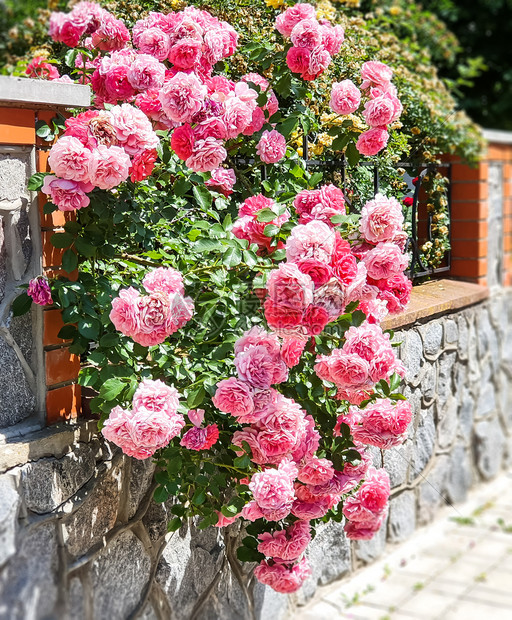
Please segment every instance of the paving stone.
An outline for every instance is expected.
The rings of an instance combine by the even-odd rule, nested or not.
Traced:
[[[54,523],[48,523],[35,528],[25,534],[17,551],[0,574],[0,618],[8,620],[45,620],[49,618],[55,618],[54,609],[58,594],[57,586],[58,564],[57,550],[58,546]]]
[[[393,543],[401,542],[413,533],[416,527],[416,500],[414,491],[404,491],[396,497],[391,499],[390,503],[388,525],[388,540]]]
[[[480,422],[475,425],[476,448],[477,466],[479,471],[483,478],[490,479],[498,473],[501,467],[504,453],[505,441],[505,437],[500,425],[499,421],[496,417],[494,420]]]
[[[0,477],[0,566],[2,566],[6,560],[14,554],[16,550],[16,535],[18,512],[21,503],[21,499],[12,485],[12,477],[8,475]]]
[[[124,619],[134,612],[148,583],[151,570],[151,560],[142,543],[132,532],[127,531],[114,538],[92,564],[91,575],[93,594],[93,617],[99,619],[115,618]]]
[[[85,444],[80,444],[72,451],[61,459],[49,458],[44,458],[26,465],[21,469],[23,494],[27,507],[34,512],[42,514],[50,512],[59,506],[73,495],[93,476],[96,464],[91,448]]]
[[[439,319],[433,320],[424,325],[420,326],[419,331],[423,341],[423,347],[425,355],[432,357],[437,357],[441,351],[443,335],[443,324],[442,320]]]

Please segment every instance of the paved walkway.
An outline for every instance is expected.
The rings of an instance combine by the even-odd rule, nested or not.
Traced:
[[[444,508],[440,517],[433,524],[421,529],[406,542],[377,562],[361,570],[352,577],[320,589],[314,599],[295,616],[296,620],[333,620],[339,618],[357,620],[512,620],[512,471],[474,490],[465,504]]]

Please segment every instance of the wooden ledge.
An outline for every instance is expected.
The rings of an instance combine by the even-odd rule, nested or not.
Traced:
[[[483,286],[471,283],[444,279],[433,281],[414,287],[412,290],[410,303],[402,313],[388,316],[381,324],[383,329],[397,329],[413,323],[424,318],[429,318],[455,311],[482,301],[489,297],[489,289]]]

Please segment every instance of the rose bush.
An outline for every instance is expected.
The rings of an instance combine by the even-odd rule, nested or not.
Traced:
[[[348,538],[370,538],[385,520],[390,489],[386,471],[372,469],[369,447],[392,448],[404,440],[412,411],[398,390],[405,369],[396,358],[391,336],[378,325],[389,312],[400,312],[410,295],[402,211],[392,196],[379,195],[363,201],[361,215],[348,214],[346,197],[326,172],[309,172],[296,150],[289,148],[295,127],[307,133],[316,117],[305,104],[317,79],[343,49],[343,30],[318,15],[314,6],[302,2],[277,13],[276,30],[284,37],[278,47],[252,55],[251,72],[238,76],[227,68],[240,40],[233,26],[191,6],[171,13],[151,13],[128,29],[121,20],[90,2],[80,2],[68,13],[55,13],[50,20],[50,36],[71,48],[64,56],[76,80],[93,85],[96,108],[67,119],[49,154],[52,174],[34,176],[30,188],[43,190],[50,199],[44,210],[78,211],[51,240],[63,250],[63,269],[70,274],[78,267],[77,279],[61,277],[48,284],[38,278],[27,291],[37,304],[56,303],[66,324],[59,336],[72,339],[71,351],[86,358],[79,382],[93,393],[90,409],[99,414],[102,434],[130,457],[156,459],[156,501],[165,502],[172,496],[170,531],[180,528],[187,517],[198,517],[199,527],[226,526],[242,518],[247,533],[239,549],[239,559],[259,562],[255,576],[281,593],[295,591],[310,573],[304,553],[319,521],[344,521]],[[338,75],[329,95],[334,112],[344,114],[359,108],[369,123],[362,154],[380,151],[393,136],[401,105],[391,81],[392,69],[380,62],[362,63],[357,85]],[[357,150],[360,138],[337,125],[332,137]],[[296,72],[289,56],[307,56],[308,66]],[[374,130],[385,133],[385,139],[373,139]]]

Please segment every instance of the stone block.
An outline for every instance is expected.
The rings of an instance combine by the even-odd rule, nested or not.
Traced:
[[[80,556],[93,546],[101,541],[104,535],[114,526],[118,512],[122,473],[121,468],[115,467],[97,480],[95,485],[85,498],[77,510],[64,520],[63,531],[63,538],[69,552],[75,556]]]
[[[151,572],[151,559],[140,540],[130,531],[126,531],[113,539],[94,561],[91,567],[91,576],[93,595],[93,609],[92,617],[99,619],[116,618],[123,619],[129,617],[133,613],[140,602],[145,591],[148,586]]]
[[[457,411],[458,404],[456,398],[450,395],[444,407],[438,407],[437,412],[438,423],[437,424],[437,432],[438,444],[441,449],[445,449],[451,446],[456,437],[458,424]]]
[[[440,407],[444,407],[449,395],[453,393],[453,375],[454,367],[457,357],[457,352],[446,352],[439,359],[439,367],[437,387],[438,399],[438,404]]]
[[[0,567],[16,552],[16,534],[18,515],[18,510],[20,506],[21,500],[18,494],[12,485],[12,481],[11,476],[2,476],[0,479]]]
[[[450,345],[454,345],[457,343],[459,336],[459,332],[457,322],[453,319],[446,319],[444,322],[444,342],[446,346]]]
[[[423,350],[425,355],[431,358],[437,358],[442,351],[443,331],[443,324],[440,318],[437,320],[432,320],[418,328],[423,341]]]
[[[419,485],[418,494],[418,525],[424,525],[433,520],[437,512],[442,505],[448,502],[447,494],[445,490],[447,477],[449,472],[449,462],[450,460],[448,455],[439,455],[432,468],[427,475],[424,482]]]
[[[68,590],[68,614],[69,620],[87,620],[86,607],[87,606],[86,597],[87,596],[81,581],[78,577],[74,577],[69,581]]]
[[[0,618],[8,620],[46,620],[50,618],[56,618],[55,609],[58,596],[57,582],[58,576],[58,545],[54,523],[47,523],[29,530],[21,539],[21,544],[17,551],[0,574]]]
[[[433,412],[433,406],[421,413],[421,418],[412,442],[411,455],[410,479],[413,480],[423,471],[433,455],[436,435],[436,430]]]
[[[449,458],[449,472],[446,481],[446,490],[449,501],[453,503],[464,501],[467,497],[467,493],[473,481],[473,474],[469,452],[461,442],[454,446]]]
[[[423,348],[422,341],[418,333],[414,328],[405,333],[405,338],[401,348],[401,358],[405,366],[406,371],[405,378],[406,382],[415,385],[417,384],[421,376],[421,372],[424,362]]]
[[[468,443],[471,439],[476,408],[475,400],[470,391],[467,387],[464,387],[461,393],[458,415],[459,421],[459,435]]]
[[[429,404],[433,401],[437,393],[437,369],[435,364],[425,363],[424,370],[424,374],[421,383],[422,395],[424,403]]]
[[[261,620],[268,618],[272,618],[272,620],[284,620],[291,617],[291,609],[289,597],[287,595],[278,593],[268,587],[256,582],[254,586],[253,595],[255,614],[256,619]]]
[[[466,360],[467,359],[469,350],[469,327],[467,319],[465,313],[459,315],[457,322],[459,336],[458,349],[459,358]]]
[[[390,500],[389,516],[388,521],[388,540],[393,543],[402,542],[412,534],[416,528],[416,500],[414,491],[405,491]]]
[[[475,425],[475,436],[476,440],[475,445],[477,467],[479,472],[484,479],[488,480],[497,475],[501,468],[504,454],[505,442],[505,437],[498,418],[494,418],[493,420],[480,422]]]
[[[227,565],[222,572],[220,578],[204,603],[196,613],[194,617],[198,620],[233,620],[245,619],[250,620],[251,614],[252,598],[247,585],[244,580],[241,585],[234,573]],[[278,608],[274,611],[278,612]]]
[[[412,441],[408,439],[400,446],[396,447],[384,451],[384,467],[390,476],[391,489],[402,485],[406,483],[412,454]]]
[[[478,340],[478,351],[479,357],[482,361],[486,354],[489,354],[492,367],[493,367],[495,371],[499,363],[499,349],[497,335],[495,329],[491,324],[488,310],[485,306],[479,312],[477,316]]]
[[[343,524],[332,521],[326,524],[318,524],[317,529],[317,534],[310,544],[306,553],[311,566],[312,574],[305,582],[298,596],[299,602],[309,600],[315,593],[318,585],[326,585],[342,577],[351,571],[351,546],[343,531]]]
[[[479,394],[475,412],[477,418],[485,418],[490,416],[496,409],[496,392],[494,384],[490,377],[486,378],[483,377],[480,384],[480,392]],[[484,365],[484,374],[488,372],[490,373],[490,368],[488,365]]]
[[[224,563],[224,545],[221,533],[215,527],[200,531],[192,524],[187,524],[171,536],[167,545],[164,550],[160,559],[156,576],[156,580],[165,594],[170,606],[174,611],[174,620],[188,620],[198,599],[212,583]]]
[[[79,444],[68,454],[61,459],[45,458],[29,463],[22,468],[22,486],[25,502],[28,508],[34,512],[41,514],[53,511],[73,495],[93,476],[95,468],[95,458],[88,444]]]
[[[140,460],[132,459],[131,463],[129,487],[129,518],[132,518],[136,512],[142,499],[148,490],[152,482],[155,468],[155,463],[150,459]]]
[[[387,518],[381,527],[372,539],[364,541],[355,541],[354,546],[354,551],[356,558],[365,564],[368,564],[374,561],[380,557],[384,551],[386,546],[387,526]]]

